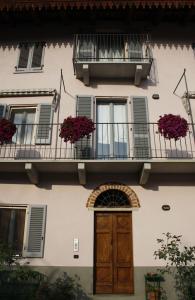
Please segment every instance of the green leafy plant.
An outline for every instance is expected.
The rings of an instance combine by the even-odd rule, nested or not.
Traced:
[[[15,251],[8,245],[4,243],[0,243],[0,299],[7,300],[19,299],[20,300],[35,300],[37,292],[42,282],[46,281],[46,277],[42,274],[24,265],[20,264],[21,257],[16,256]]]
[[[64,272],[62,277],[57,278],[55,282],[53,283],[46,282],[41,285],[38,291],[37,295],[36,300],[57,300],[55,299],[62,300],[73,300],[77,299],[82,300],[89,300],[92,298],[89,298],[82,288],[82,287],[79,283],[79,278],[76,274],[74,278],[68,276],[66,272]]]
[[[79,279],[77,275],[75,278],[69,277],[65,272],[63,276],[58,278],[52,283],[49,281],[48,277],[37,271],[25,265],[21,265],[21,257],[16,257],[14,250],[10,247],[4,243],[0,243],[0,299],[5,300],[11,300],[15,299],[20,300],[73,300],[77,299],[82,300],[91,300],[84,291],[82,287],[79,283]]]
[[[148,273],[145,275],[145,279],[148,281],[155,282],[160,282],[164,281],[164,278],[161,274],[157,273]]]
[[[191,292],[193,284],[195,281],[195,246],[187,246],[181,244],[181,235],[174,235],[170,233],[164,233],[162,239],[157,239],[157,243],[159,244],[160,248],[154,252],[155,258],[165,261],[166,265],[161,271],[164,274],[169,274],[173,277],[175,284],[176,292],[178,296],[178,299],[184,300],[191,300],[192,298]]]
[[[15,253],[13,249],[6,244],[4,243],[0,243],[0,270],[7,268],[7,269],[16,264],[17,256],[16,258]]]
[[[146,286],[146,292],[147,300],[153,299],[160,300],[167,300],[167,296],[165,291],[163,287],[160,284],[165,281],[164,277],[159,273],[150,273],[152,272],[145,274]]]

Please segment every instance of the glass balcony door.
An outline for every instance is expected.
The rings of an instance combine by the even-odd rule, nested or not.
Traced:
[[[97,127],[96,125],[97,131],[97,154],[98,158],[126,158],[128,153],[128,136],[127,123],[126,102],[110,102],[104,101],[106,102],[101,102],[97,103]]]
[[[11,116],[11,118],[14,124],[16,124],[17,128],[16,134],[14,135],[12,139],[13,143],[20,144],[32,144],[33,142],[34,124],[36,108],[19,108],[17,109],[12,109]]]
[[[98,36],[98,60],[104,62],[110,61],[115,62],[119,61],[124,60],[125,56],[125,45],[123,36],[111,35],[101,35],[103,36]]]

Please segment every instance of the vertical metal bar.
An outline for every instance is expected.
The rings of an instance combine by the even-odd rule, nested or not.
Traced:
[[[158,133],[159,137],[159,141],[160,149],[160,158],[162,158],[162,152],[161,139],[161,135],[162,134]]]
[[[192,155],[192,159],[194,157],[193,152],[194,152],[192,146],[191,138],[191,134],[190,129],[188,132],[190,145]],[[193,124],[188,124],[193,126],[195,125]],[[194,143],[193,142],[193,144],[194,144]]]
[[[59,96],[58,106],[57,119],[56,134],[55,152],[55,156],[54,159],[56,159],[57,154],[58,134],[59,136],[59,122],[60,108],[61,96],[62,82],[63,80],[64,93],[65,91],[65,87],[63,77],[62,69],[61,68],[60,77],[60,81]]]
[[[184,77],[186,88],[186,93],[187,97],[186,97],[188,104],[189,109],[189,113],[192,125],[192,129],[194,140],[195,142],[195,132],[194,123],[192,111],[191,106],[189,93],[187,81],[186,74],[186,69],[184,69]]]

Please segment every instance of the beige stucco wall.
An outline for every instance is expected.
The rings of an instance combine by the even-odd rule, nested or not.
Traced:
[[[104,178],[92,178],[86,187],[78,185],[75,181],[67,183],[61,174],[59,181],[55,179],[53,183],[51,179],[47,180],[46,174],[43,180],[39,187],[33,185],[19,180],[15,183],[1,183],[1,203],[18,204],[43,204],[47,205],[47,219],[44,258],[40,259],[27,259],[32,265],[49,266],[93,266],[93,238],[94,228],[93,224],[94,216],[94,212],[87,209],[86,204],[88,198],[93,189],[101,183],[116,180],[116,176],[109,175]],[[160,237],[163,232],[170,232],[183,235],[184,242],[188,244],[195,244],[195,239],[192,235],[193,229],[195,225],[194,216],[195,204],[193,195],[194,193],[193,178],[186,176],[186,180],[182,182],[179,177],[173,179],[169,178],[165,181],[161,175],[158,179],[152,178],[149,183],[145,188],[138,185],[134,180],[128,181],[126,177],[121,176],[117,181],[128,185],[135,191],[140,201],[141,206],[139,210],[133,212],[133,240],[134,262],[134,266],[153,266],[160,265],[160,262],[154,260],[153,253],[157,246],[156,239]],[[73,238],[79,238],[79,259],[73,259]],[[171,206],[171,211],[162,211],[162,204],[167,204]]]
[[[73,42],[72,36],[68,39],[62,29],[58,37],[48,39],[50,28],[42,27],[39,31],[39,40],[46,40],[46,46],[44,60],[44,69],[42,73],[15,74],[18,52],[17,45],[21,40],[25,40],[25,31],[23,35],[20,27],[7,29],[7,34],[2,30],[0,40],[8,40],[0,43],[0,89],[11,89],[54,88],[59,90],[60,80],[60,68],[63,72],[66,91],[62,93],[61,103],[60,120],[61,122],[66,116],[75,114],[76,95],[93,95],[97,97],[124,97],[130,100],[130,96],[147,96],[148,100],[150,122],[156,122],[161,114],[168,113],[180,114],[189,120],[180,98],[172,94],[185,67],[186,68],[189,89],[194,90],[195,72],[195,58],[191,44],[194,38],[194,29],[189,25],[184,28],[172,25],[172,29],[166,24],[160,27],[150,29],[152,37],[152,49],[158,74],[157,83],[151,78],[137,87],[131,82],[94,82],[88,87],[75,77],[72,64]],[[112,176],[108,176],[104,179],[90,180],[87,187],[83,187],[74,182],[67,182],[67,178],[58,182],[48,181],[45,175],[43,184],[37,187],[25,181],[12,182],[8,181],[0,183],[1,203],[20,204],[47,204],[47,220],[44,259],[30,259],[32,265],[52,266],[93,266],[93,224],[94,214],[86,208],[87,199],[92,191],[98,184],[112,180]],[[178,185],[178,179],[181,179],[183,175],[169,182],[163,177],[156,181],[150,181],[150,186],[144,188],[138,185],[134,178],[130,183],[126,175],[120,181],[129,185],[137,193],[142,208],[133,213],[133,232],[134,266],[155,266],[159,264],[153,257],[153,253],[156,248],[156,238],[160,236],[162,232],[170,231],[176,234],[182,234],[185,242],[195,244],[195,239],[191,234],[195,226],[194,215],[195,203],[193,198],[194,192],[194,184],[191,179],[187,182],[183,180]],[[52,101],[52,97],[19,98],[1,98],[0,103],[15,104],[43,103]],[[73,237],[78,237],[80,243],[79,260],[73,259]],[[36,31],[27,33],[28,39],[36,40]],[[170,212],[165,212],[160,208],[164,204],[169,204],[171,208]],[[178,91],[180,97],[186,91],[183,82]],[[151,99],[154,93],[161,95],[159,100]],[[128,121],[131,122],[130,103],[129,105]],[[9,40],[8,36],[14,36],[15,42]],[[58,115],[55,114],[54,123]]]
[[[72,61],[73,51],[73,34],[66,38],[66,33],[61,29],[61,33],[59,38],[47,38],[49,29],[42,27],[36,39],[34,33],[28,34],[28,39],[36,40],[37,39],[46,41],[43,73],[15,74],[15,67],[17,63],[18,53],[17,45],[20,41],[25,39],[25,30],[22,37],[20,28],[16,28],[12,33],[15,38],[15,42],[1,42],[0,51],[0,89],[23,88],[54,88],[59,90],[60,80],[60,69],[62,69],[67,93],[63,93],[61,101],[61,107],[60,122],[66,115],[71,115],[75,113],[75,96],[79,94],[84,95],[124,97],[137,96],[147,96],[149,105],[149,121],[156,122],[161,114],[174,112],[188,118],[180,98],[172,94],[185,67],[187,70],[188,85],[190,90],[194,90],[195,68],[195,59],[193,50],[191,46],[193,39],[193,28],[189,25],[184,28],[168,24],[164,24],[156,28],[149,29],[152,37],[152,49],[156,67],[156,83],[152,74],[148,81],[143,81],[140,87],[136,87],[132,81],[128,82],[109,82],[92,81],[90,86],[86,87],[81,80],[77,80],[74,74]],[[177,91],[180,96],[186,91],[183,82]],[[0,38],[0,40],[9,40],[8,35],[2,32]],[[161,96],[159,100],[152,99],[153,93],[157,93]],[[15,100],[9,99],[1,99],[1,102],[11,103]],[[132,121],[130,112],[128,115],[128,122]],[[16,101],[20,102],[20,98]]]

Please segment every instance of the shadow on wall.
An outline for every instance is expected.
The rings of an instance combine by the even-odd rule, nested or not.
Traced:
[[[177,159],[180,158],[188,159],[193,158],[193,153],[188,153],[190,152],[178,150],[177,149],[175,150],[168,150],[164,151],[166,152],[166,158],[173,160],[173,157],[177,157]]]

